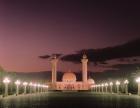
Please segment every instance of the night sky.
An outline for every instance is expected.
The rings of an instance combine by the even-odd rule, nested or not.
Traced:
[[[61,53],[64,55],[72,54],[79,50],[86,49],[94,49],[110,47],[124,44],[132,40],[136,39],[140,37],[140,8],[139,3],[135,2],[118,2],[120,1],[114,2],[113,0],[109,1],[102,0],[104,2],[99,1],[87,0],[84,1],[82,0],[26,0],[1,0],[0,3],[0,64],[4,69],[8,71],[27,72],[36,72],[41,71],[50,70],[49,60],[44,60],[39,58],[38,56],[49,54],[57,53]],[[71,62],[60,61],[58,69],[62,71],[66,71],[70,69],[74,71],[79,71],[81,68],[79,64],[75,64]],[[99,66],[96,71],[101,71],[105,68]],[[94,70],[92,66],[89,66],[90,70],[92,71]],[[114,64],[110,61],[110,65]],[[106,67],[110,69],[112,67]]]

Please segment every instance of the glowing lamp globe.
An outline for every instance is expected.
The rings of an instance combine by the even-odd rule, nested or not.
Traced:
[[[126,80],[125,79],[124,84],[128,84],[129,82],[130,81]]]
[[[104,87],[104,84],[101,84],[102,87]]]
[[[137,83],[140,83],[140,78],[139,76],[136,80]]]
[[[38,86],[36,85],[38,84],[33,84],[34,87]]]
[[[38,84],[36,85],[39,87],[42,85]]]
[[[23,85],[26,86],[29,84],[27,82],[23,82]]]
[[[6,84],[10,83],[10,82],[9,78],[4,78],[3,83],[8,83]]]
[[[21,83],[18,79],[15,83],[16,85],[20,85]]]
[[[114,84],[111,82],[108,84],[111,86]]]
[[[46,84],[46,88],[49,88],[48,84],[47,86]]]
[[[116,81],[116,85],[120,85],[120,82],[118,81]]]
[[[105,83],[105,86],[108,86],[108,83]]]
[[[33,86],[33,83],[31,82],[30,81],[29,86]]]

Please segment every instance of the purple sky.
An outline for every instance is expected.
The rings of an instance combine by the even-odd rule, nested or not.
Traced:
[[[126,42],[135,38],[140,37],[140,16],[139,11],[140,9],[138,3],[124,3],[100,2],[89,2],[86,0],[85,2],[79,1],[75,1],[57,0],[56,1],[52,0],[48,1],[38,0],[12,0],[14,1],[6,0],[1,0],[0,3],[0,52],[0,64],[5,70],[10,71],[27,72],[36,71],[51,70],[48,62],[44,60],[38,58],[38,56],[47,54],[58,53],[67,54],[72,53],[75,51],[87,48],[100,48],[110,46],[118,45]],[[65,63],[60,62],[59,70],[65,71],[71,68],[75,71],[79,69],[81,66],[70,63],[63,64]]]

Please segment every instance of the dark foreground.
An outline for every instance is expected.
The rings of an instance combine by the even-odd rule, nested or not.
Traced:
[[[114,95],[108,94],[97,94],[89,92],[48,92],[50,93],[35,94],[23,96],[24,95],[18,96],[19,97],[13,96],[7,97],[3,99],[0,99],[0,108],[140,108],[140,97],[138,96],[132,96],[118,95],[112,94]]]

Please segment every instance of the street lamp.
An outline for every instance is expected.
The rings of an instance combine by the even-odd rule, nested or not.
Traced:
[[[100,92],[100,89],[101,85],[99,83],[98,88],[98,92]]]
[[[42,85],[42,92],[45,92],[45,85]]]
[[[50,86],[46,85],[47,90],[48,92],[49,87]]]
[[[27,92],[27,87],[28,83],[27,82],[23,82],[24,90],[24,94],[28,93]]]
[[[128,94],[128,85],[129,81],[127,80],[124,81],[125,87],[125,93]]]
[[[40,89],[41,85],[39,84],[37,84],[38,90],[36,91],[40,92]]]
[[[95,85],[95,92],[98,92],[98,85]]]
[[[33,83],[31,82],[29,83],[30,93],[32,93],[32,89]]]
[[[100,90],[100,86],[98,85],[100,84],[96,85],[96,92],[99,92]]]
[[[138,95],[140,95],[140,78],[139,76],[136,80],[136,81],[138,84]]]
[[[91,93],[94,89],[95,85],[91,85],[90,87],[91,89]]]
[[[35,84],[37,83],[33,84],[34,89],[34,93],[36,93],[36,88],[37,84]]]
[[[93,90],[95,93],[96,89],[96,85],[94,85]]]
[[[101,84],[102,90],[102,94],[104,91],[104,84]]]
[[[108,90],[108,83],[105,83],[106,93]]]
[[[117,93],[119,93],[119,88],[120,82],[118,81],[116,81]]]
[[[44,89],[45,88],[47,89],[44,91],[48,91],[49,86],[48,85],[44,85]]]
[[[109,83],[110,87],[110,92],[113,93],[113,92],[112,88],[113,84],[112,82]]]
[[[5,77],[7,78],[4,78],[3,82],[5,85],[5,92],[4,96],[8,96],[8,85],[10,82],[9,78]]]
[[[45,85],[41,85],[41,92],[43,92],[44,86]]]
[[[99,85],[95,85],[95,92],[99,92],[99,87],[98,89]]]
[[[19,93],[19,86],[21,83],[18,79],[16,82],[15,80],[16,88],[16,95],[20,94]]]
[[[97,88],[98,89],[96,84],[95,87],[95,92],[97,92]]]
[[[95,85],[91,85],[91,88],[94,93],[95,87]]]

